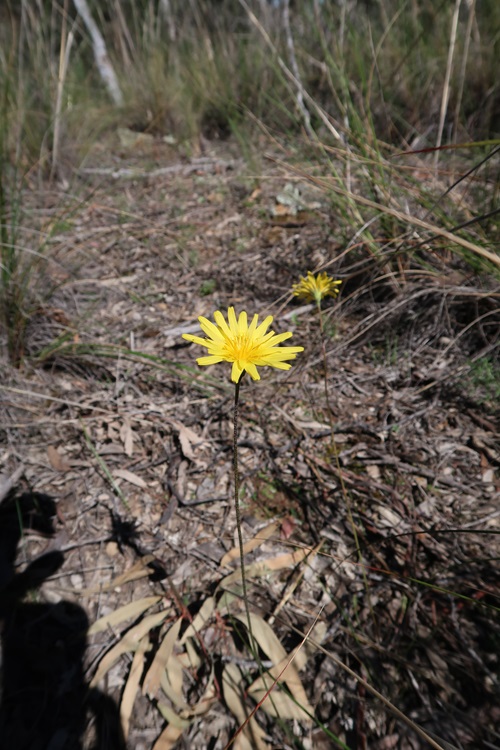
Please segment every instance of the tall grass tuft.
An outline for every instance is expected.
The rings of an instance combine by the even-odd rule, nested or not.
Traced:
[[[14,88],[11,77],[12,59],[3,58],[3,75],[0,84],[0,290],[0,315],[1,325],[5,332],[9,359],[15,366],[19,365],[22,358],[22,343],[26,322],[24,306],[24,284],[23,275],[20,271],[20,260],[18,248],[20,200],[20,187],[18,174],[15,165],[11,165],[10,152],[11,119],[15,110],[12,104]]]

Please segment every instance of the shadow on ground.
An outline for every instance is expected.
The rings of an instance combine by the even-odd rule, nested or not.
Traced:
[[[101,691],[89,689],[84,676],[84,663],[88,622],[85,611],[74,602],[62,600],[56,604],[38,603],[37,588],[63,565],[64,557],[60,551],[51,551],[39,556],[20,573],[15,572],[19,543],[27,531],[51,537],[56,504],[49,496],[39,493],[29,493],[10,497],[0,505],[0,618],[2,637],[0,724],[0,747],[18,750],[124,750],[125,744],[121,730],[118,709],[114,702]]]

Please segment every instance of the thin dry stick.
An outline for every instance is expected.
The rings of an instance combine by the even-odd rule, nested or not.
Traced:
[[[439,149],[441,145],[445,119],[449,101],[451,73],[453,64],[453,59],[457,32],[459,11],[462,0],[456,0],[451,29],[447,63],[443,92],[441,103],[440,116],[436,146],[434,162],[434,168],[437,176],[438,163],[439,159]]]

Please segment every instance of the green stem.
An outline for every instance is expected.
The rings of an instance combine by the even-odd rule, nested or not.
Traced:
[[[234,497],[239,548],[243,596],[251,649],[258,661],[258,654],[252,629],[246,582],[243,541],[241,526],[241,512],[239,500],[239,481],[238,458],[239,407],[239,398],[240,384],[244,374],[244,371],[235,385],[234,413],[233,422],[234,426],[233,439],[233,462],[234,484]]]

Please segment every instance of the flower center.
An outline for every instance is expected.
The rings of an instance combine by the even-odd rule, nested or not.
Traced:
[[[231,361],[250,361],[252,357],[256,355],[256,346],[248,336],[242,335],[226,341],[224,349]]]

